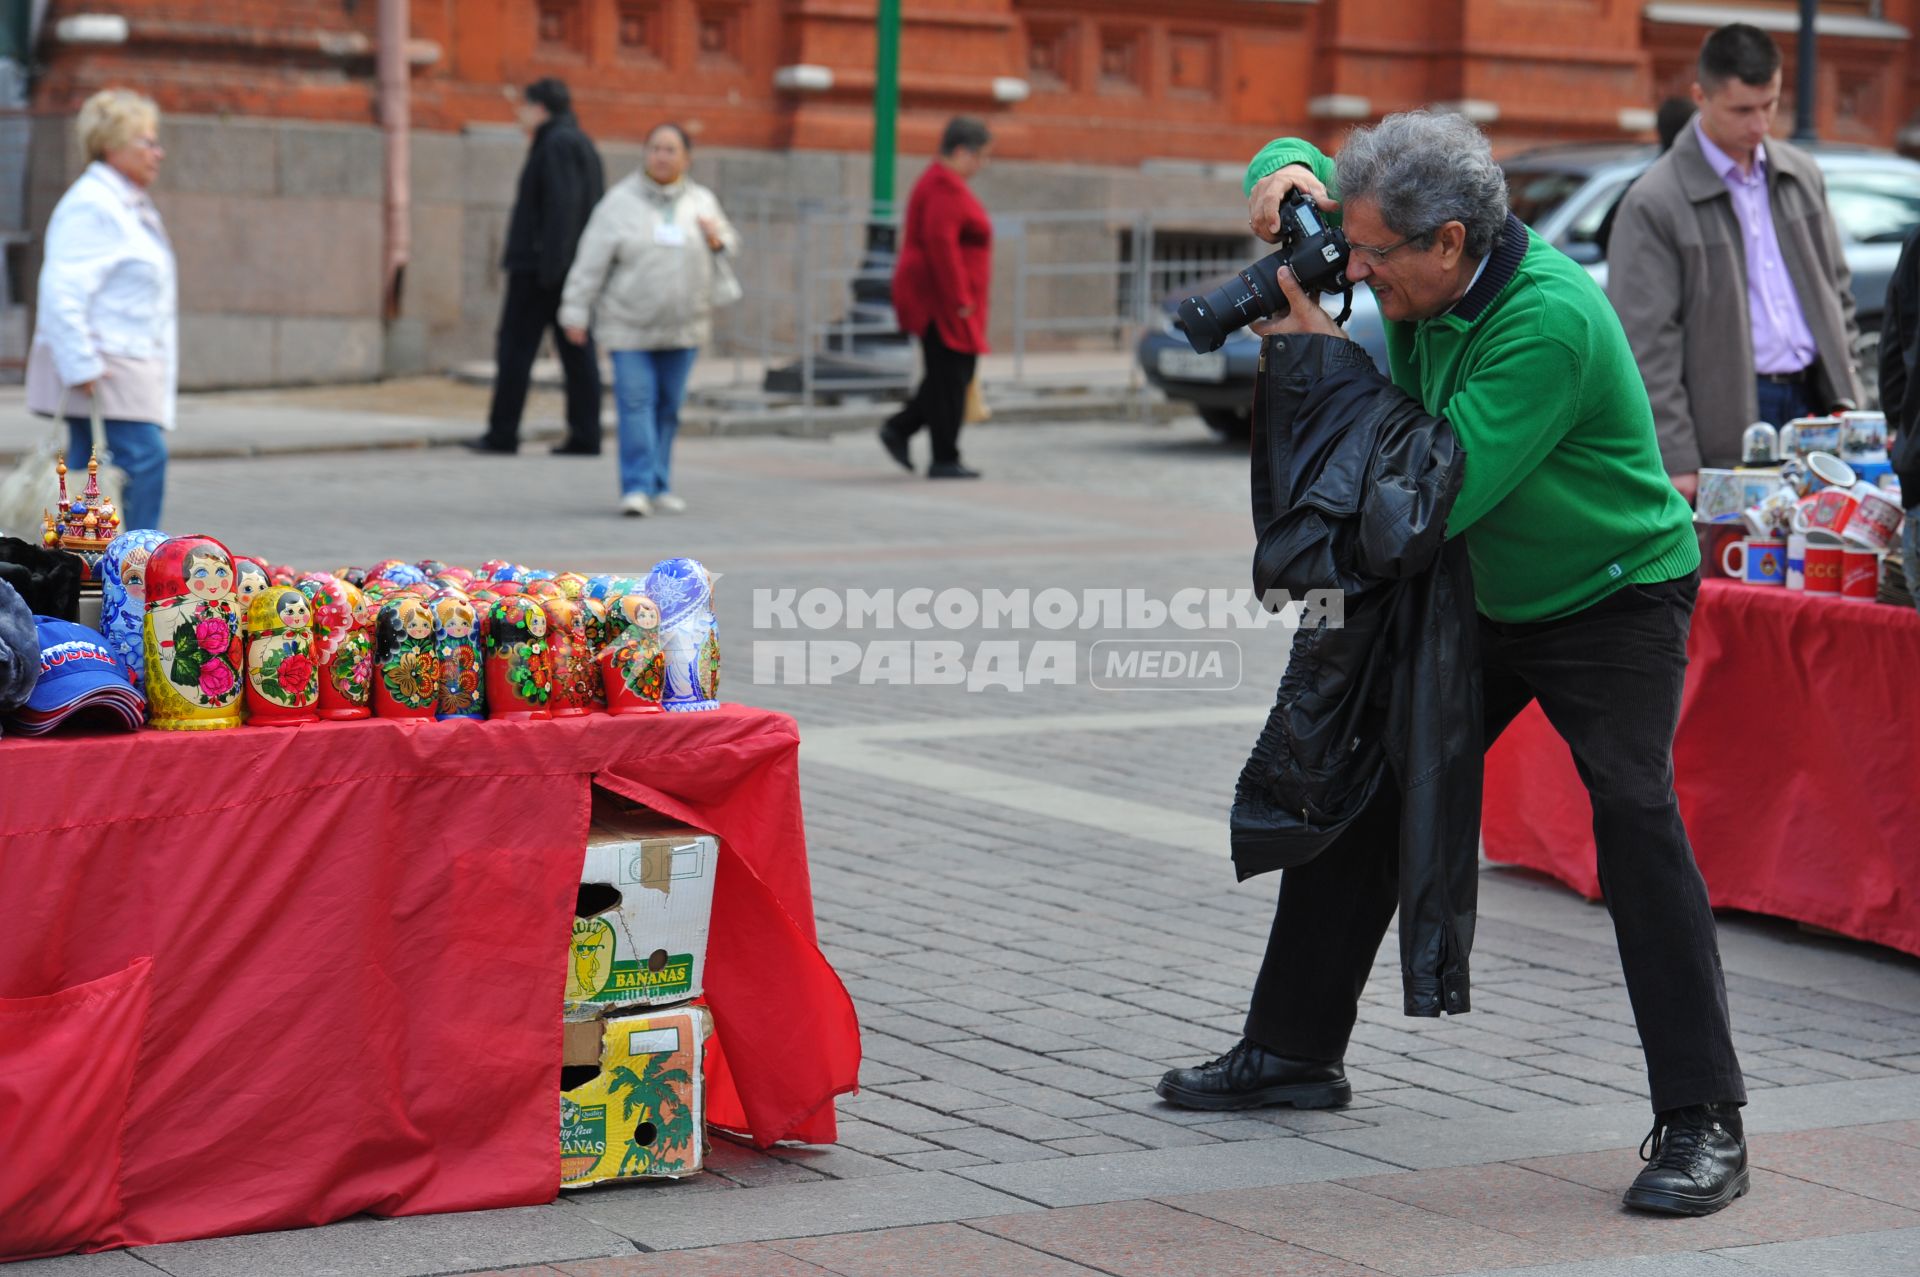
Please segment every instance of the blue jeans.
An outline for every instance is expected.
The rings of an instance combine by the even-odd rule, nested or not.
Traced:
[[[1758,420],[1766,422],[1778,428],[1798,417],[1814,415],[1814,410],[1807,398],[1807,387],[1806,383],[1790,384],[1775,383],[1764,378],[1757,378]]]
[[[168,454],[165,432],[158,424],[120,420],[104,421],[107,444],[113,463],[125,472],[126,481],[121,510],[123,530],[160,529]],[[84,491],[87,460],[92,452],[91,422],[86,419],[68,417],[69,447],[67,455],[69,495],[76,497]]]
[[[614,350],[610,352],[619,438],[619,468],[622,495],[641,494],[651,497],[671,491],[670,473],[672,444],[679,428],[681,406],[697,351],[693,348],[655,350]]]

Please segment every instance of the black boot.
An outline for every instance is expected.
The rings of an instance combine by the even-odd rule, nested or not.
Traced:
[[[1352,1099],[1342,1062],[1322,1063],[1281,1057],[1244,1038],[1224,1056],[1195,1068],[1168,1070],[1156,1088],[1158,1095],[1176,1105],[1190,1109],[1227,1110],[1286,1104],[1299,1109],[1319,1109],[1344,1106]]]
[[[1671,1110],[1657,1115],[1654,1126],[1641,1148],[1641,1156],[1647,1164],[1624,1195],[1626,1205],[1645,1211],[1699,1217],[1719,1210],[1749,1191],[1746,1143],[1738,1104],[1716,1103]]]
[[[911,472],[914,468],[909,449],[908,436],[899,429],[896,420],[890,420],[879,428],[878,435],[884,449],[901,466]]]

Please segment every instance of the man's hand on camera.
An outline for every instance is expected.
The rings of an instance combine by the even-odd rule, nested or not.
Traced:
[[[1316,299],[1303,293],[1289,268],[1281,267],[1276,276],[1289,305],[1288,314],[1255,321],[1249,325],[1250,331],[1262,338],[1278,333],[1329,335],[1346,339],[1347,335]]]
[[[1250,227],[1258,238],[1268,243],[1278,243],[1280,230],[1279,209],[1288,194],[1297,189],[1311,196],[1318,208],[1335,211],[1340,205],[1331,199],[1325,187],[1310,169],[1302,165],[1288,165],[1267,176],[1256,185],[1249,201]]]

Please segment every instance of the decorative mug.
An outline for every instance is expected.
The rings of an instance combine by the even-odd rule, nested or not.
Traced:
[[[247,615],[247,671],[246,704],[249,721],[264,725],[293,725],[317,720],[319,676],[314,654],[311,607],[305,594],[296,587],[269,586],[252,598]]]
[[[1830,452],[1821,451],[1807,454],[1805,464],[1809,474],[1806,491],[1810,493],[1817,492],[1827,487],[1851,489],[1858,480],[1853,468],[1838,456]]]
[[[1728,576],[1745,580],[1748,584],[1778,586],[1784,584],[1786,576],[1787,547],[1783,540],[1771,538],[1747,538],[1727,546],[1723,549],[1721,562],[1723,570]],[[1736,551],[1739,559],[1737,567],[1735,561]]]
[[[1821,595],[1831,598],[1839,595],[1842,583],[1844,552],[1837,538],[1827,534],[1810,534],[1806,554],[1806,593]]]
[[[1843,548],[1840,597],[1844,601],[1854,603],[1871,603],[1877,601],[1882,560],[1880,553],[1864,546],[1848,545]]]
[[[1841,414],[1842,425],[1841,456],[1849,462],[1883,460],[1887,452],[1887,426],[1885,414],[1879,411],[1848,411]]]
[[[477,608],[472,600],[457,592],[445,592],[432,599],[435,645],[439,666],[439,676],[436,711],[440,719],[459,718],[485,719],[485,684]]]
[[[643,593],[631,591],[614,598],[609,607],[605,638],[597,656],[606,696],[608,712],[619,717],[662,713],[665,687],[665,654],[659,634],[660,612],[653,600]]]
[[[1824,531],[1837,536],[1843,535],[1859,506],[1859,499],[1849,487],[1829,486],[1802,499],[1798,505],[1792,523],[1792,530],[1801,532]]]
[[[1782,449],[1796,451],[1803,455],[1810,455],[1816,452],[1836,454],[1840,451],[1843,435],[1841,419],[1835,416],[1797,417],[1782,430]]]
[[[1805,561],[1808,542],[1806,534],[1796,532],[1789,535],[1787,539],[1786,566],[1786,588],[1795,591],[1804,590],[1806,582],[1805,573]]]
[[[1742,519],[1750,533],[1757,538],[1783,537],[1791,529],[1799,495],[1792,489],[1783,486],[1771,492],[1743,512]]]
[[[201,730],[239,727],[243,720],[244,638],[234,595],[235,575],[232,556],[221,542],[202,534],[169,538],[155,549],[148,563],[144,628],[147,703],[154,727],[171,730]]]
[[[315,654],[320,670],[317,711],[319,718],[330,721],[351,721],[371,716],[372,644],[367,628],[358,617],[359,601],[364,599],[357,588],[328,573],[312,573],[301,577],[296,586],[310,602]]]
[[[439,690],[439,658],[434,645],[434,615],[428,602],[404,593],[381,605],[374,626],[374,674],[373,703],[376,716],[403,719],[433,719],[437,713]]]
[[[1904,512],[1892,496],[1868,481],[1860,480],[1851,491],[1857,506],[1841,534],[1849,541],[1878,553],[1893,549],[1898,542]]]
[[[552,669],[546,641],[547,619],[538,599],[511,596],[498,599],[489,610],[485,633],[485,669],[488,716],[493,719],[551,719]]]

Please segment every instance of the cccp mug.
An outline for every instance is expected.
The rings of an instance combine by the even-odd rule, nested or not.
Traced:
[[[1849,603],[1871,603],[1877,600],[1882,559],[1878,552],[1862,546],[1848,545],[1843,550],[1840,598]]]
[[[1745,580],[1749,584],[1779,586],[1785,583],[1787,551],[1786,542],[1773,538],[1747,538],[1724,547],[1720,563],[1727,576]]]
[[[1896,500],[1888,492],[1862,479],[1854,487],[1851,494],[1855,499],[1856,507],[1841,533],[1848,541],[1878,553],[1890,550],[1897,544],[1901,524],[1904,514]]]
[[[1805,591],[1811,595],[1823,595],[1830,598],[1837,597],[1841,589],[1844,555],[1843,547],[1837,538],[1825,533],[1810,533],[1806,552]]]

